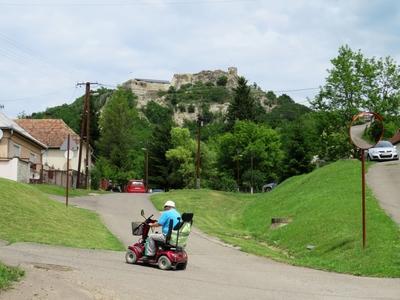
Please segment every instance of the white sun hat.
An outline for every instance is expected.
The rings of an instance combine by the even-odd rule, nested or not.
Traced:
[[[175,208],[175,202],[170,200],[168,200],[164,205],[165,208],[166,206]]]

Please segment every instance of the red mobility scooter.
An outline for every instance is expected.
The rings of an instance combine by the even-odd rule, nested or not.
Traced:
[[[150,228],[149,224],[156,222],[156,220],[152,219],[153,215],[146,218],[142,209],[141,214],[146,220],[142,222],[132,222],[132,234],[135,236],[141,236],[141,238],[134,244],[128,247],[125,258],[127,263],[134,264],[144,264],[157,266],[163,270],[175,269],[176,270],[185,270],[187,265],[188,259],[187,253],[184,249],[190,232],[193,220],[193,213],[183,213],[177,225],[173,229],[173,220],[170,221],[168,234],[167,234],[165,243],[161,243],[157,242],[157,248],[156,255],[149,259],[144,260],[143,258],[145,254],[145,245],[149,232]]]

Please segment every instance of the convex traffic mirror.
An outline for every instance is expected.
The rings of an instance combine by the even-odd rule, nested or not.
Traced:
[[[366,150],[375,146],[379,141],[382,137],[384,129],[383,125],[383,121],[381,116],[375,113],[371,112],[361,112],[353,117],[350,127],[350,137],[351,141],[357,148]]]

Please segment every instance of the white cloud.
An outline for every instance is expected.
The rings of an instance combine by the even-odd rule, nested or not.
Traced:
[[[3,30],[0,34],[0,103],[6,104],[5,112],[13,117],[23,110],[29,113],[66,102],[70,102],[84,91],[74,89],[75,82],[88,80],[114,84],[120,83],[132,77],[170,79],[175,72],[196,72],[206,69],[226,68],[230,66],[237,66],[240,73],[263,88],[280,90],[315,87],[323,84],[330,59],[336,55],[338,47],[345,43],[356,49],[360,48],[367,55],[385,56],[390,55],[399,60],[399,6],[398,2],[333,1],[228,1],[224,2],[194,1],[173,4],[166,1],[142,1],[140,5],[102,6],[103,0],[79,1],[68,2],[63,0],[58,5],[42,1],[36,6],[0,6],[0,26]],[[314,91],[290,94],[299,101],[313,95]],[[23,97],[32,98],[7,103],[6,100]],[[74,5],[81,3],[94,5]],[[25,3],[21,0],[14,3]]]

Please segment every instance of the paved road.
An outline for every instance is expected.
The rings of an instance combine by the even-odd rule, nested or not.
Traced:
[[[220,243],[198,232],[194,232],[190,238],[188,250],[190,262],[186,271],[162,271],[155,268],[125,264],[123,252],[86,250],[22,243],[8,246],[0,245],[0,260],[10,264],[19,264],[28,271],[26,278],[20,283],[16,284],[15,289],[1,294],[0,299],[159,299],[316,299],[400,299],[400,279],[385,279],[363,278],[290,266],[244,253]],[[114,194],[73,199],[72,202],[99,212],[107,225],[127,246],[132,240],[130,233],[130,220],[139,218],[139,212],[142,207],[150,213],[156,212],[145,195]]]
[[[375,163],[374,165],[369,168],[366,178],[368,186],[371,188],[374,194],[378,200],[381,206],[387,213],[395,222],[400,225],[400,163],[397,159],[397,161],[391,161]]]

